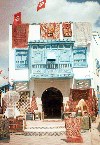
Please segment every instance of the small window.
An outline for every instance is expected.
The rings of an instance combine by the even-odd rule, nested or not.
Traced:
[[[51,48],[58,48],[58,46],[59,45],[55,44],[50,45],[53,47]]]
[[[87,49],[85,48],[76,48],[74,49],[73,50],[73,66],[76,67],[87,67]]]
[[[59,48],[63,48],[64,47],[63,44],[59,44]]]
[[[15,68],[17,69],[28,68],[28,50],[21,50],[23,49],[19,50],[20,49],[17,50],[16,48],[15,53]]]
[[[33,49],[37,49],[37,45],[33,45]]]
[[[64,44],[65,49],[66,48],[70,48],[70,44]]]
[[[46,45],[47,50],[49,47],[50,49],[50,45]]]
[[[43,49],[44,47],[44,45],[38,45],[39,50],[40,49]]]

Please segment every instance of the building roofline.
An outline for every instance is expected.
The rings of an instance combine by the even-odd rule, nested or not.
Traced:
[[[28,42],[28,45],[35,44],[50,44],[48,43],[52,44],[50,43],[54,44],[56,43],[57,44],[66,43],[71,44],[75,43],[75,41],[63,40],[59,40],[61,39],[57,40],[36,40]]]

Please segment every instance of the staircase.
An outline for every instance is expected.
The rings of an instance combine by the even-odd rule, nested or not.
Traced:
[[[60,120],[62,119],[55,119],[57,120],[53,119],[55,120],[51,119],[45,119],[44,121],[40,120],[32,121],[27,121],[26,124],[26,129],[24,131],[24,135],[27,136],[46,136],[44,135],[53,136],[58,136],[62,135],[66,133],[65,126],[65,122],[63,121]]]

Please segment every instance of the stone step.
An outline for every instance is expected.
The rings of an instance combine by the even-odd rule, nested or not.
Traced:
[[[48,131],[50,132],[46,131],[41,131],[39,132],[35,131],[37,132],[33,131],[25,131],[23,134],[26,136],[60,136],[66,134],[66,131]]]
[[[24,132],[32,132],[30,131],[39,132],[50,132],[53,131],[51,132],[57,131],[55,132],[65,131],[65,128],[51,128],[53,129],[49,128],[36,128],[32,129],[25,129]]]
[[[65,126],[64,125],[60,126],[56,126],[52,125],[54,126],[42,126],[30,127],[28,128],[27,126],[27,129],[54,129],[65,128]]]
[[[65,125],[63,121],[58,122],[60,121],[50,121],[52,120],[48,121],[42,121],[36,120],[38,121],[27,121],[26,123],[27,125],[25,130],[24,131],[24,135],[29,136],[42,136],[46,135],[53,136],[57,136],[62,135],[66,133]]]

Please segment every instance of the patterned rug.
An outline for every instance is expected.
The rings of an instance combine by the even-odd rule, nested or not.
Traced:
[[[81,119],[79,118],[66,118],[65,121],[66,130],[66,134],[67,140],[65,141],[69,142],[78,143],[82,143],[83,141],[82,137],[81,136]]]
[[[1,119],[0,120],[0,142],[9,142],[10,140],[10,136],[9,127],[9,123],[8,119],[3,119],[5,118]]]

